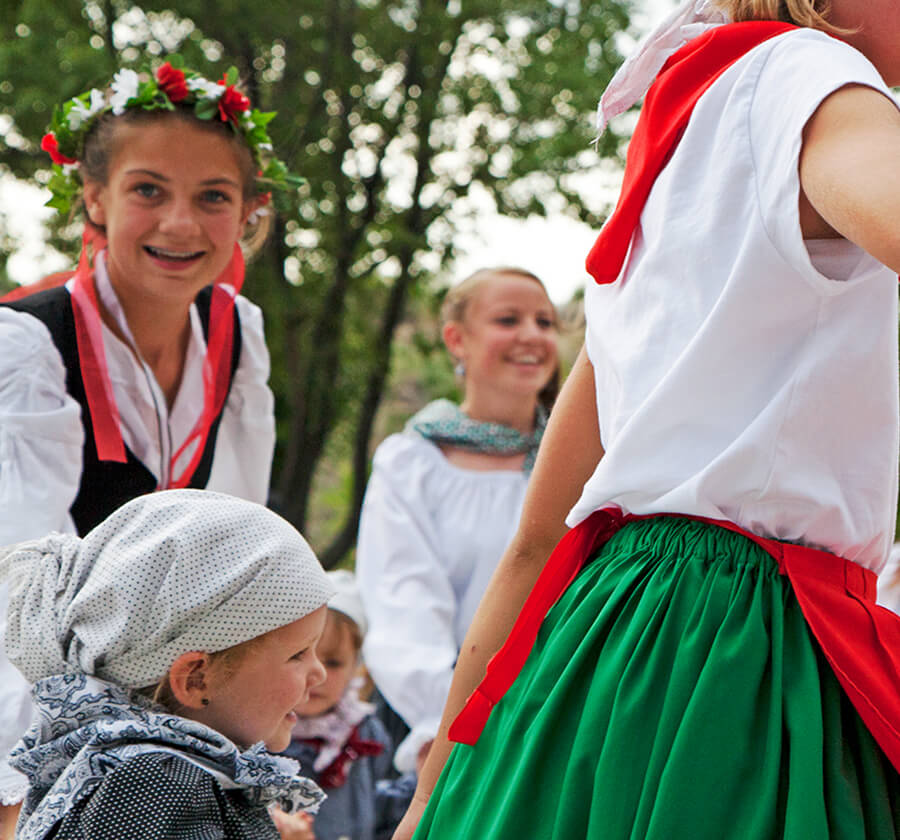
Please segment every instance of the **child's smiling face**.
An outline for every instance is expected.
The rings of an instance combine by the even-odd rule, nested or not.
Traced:
[[[359,661],[357,642],[348,620],[344,618],[332,610],[328,610],[325,628],[316,648],[316,655],[324,667],[326,674],[325,680],[311,689],[307,701],[297,705],[294,710],[301,717],[316,717],[326,713],[335,706],[343,695],[350,681],[356,672]]]
[[[324,628],[326,609],[324,605],[303,618],[269,632],[251,642],[246,652],[241,655],[236,664],[219,664],[210,670],[208,704],[192,712],[191,717],[213,728],[244,749],[262,740],[270,751],[276,752],[285,749],[290,742],[291,731],[298,718],[293,708],[306,702],[312,690],[325,680],[325,670],[316,655],[315,647]]]

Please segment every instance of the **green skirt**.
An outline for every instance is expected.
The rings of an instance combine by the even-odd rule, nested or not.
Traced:
[[[532,652],[516,682],[494,710],[476,746],[456,745],[418,828],[415,840],[578,840],[584,838],[659,840],[894,838],[900,836],[900,778],[863,725],[813,640],[788,582],[770,556],[745,537],[711,525],[680,518],[658,518],[631,523],[617,533],[579,575],[545,619]]]

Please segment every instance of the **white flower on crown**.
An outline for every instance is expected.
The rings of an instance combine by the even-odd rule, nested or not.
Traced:
[[[113,115],[121,115],[126,109],[128,101],[138,96],[139,76],[134,70],[122,69],[114,75],[111,87],[113,93],[110,99]]]
[[[270,214],[270,210],[266,207],[258,207],[249,214],[247,218],[248,223],[253,224],[257,223],[265,216]]]
[[[195,76],[187,79],[186,83],[189,90],[202,93],[208,98],[218,100],[224,93],[226,89],[225,86],[216,83],[204,78]]]
[[[72,131],[77,131],[84,123],[89,121],[92,117],[106,107],[105,99],[103,93],[99,90],[93,88],[90,92],[90,101],[87,106],[79,99],[75,99],[72,109],[68,113],[67,119],[69,127]]]

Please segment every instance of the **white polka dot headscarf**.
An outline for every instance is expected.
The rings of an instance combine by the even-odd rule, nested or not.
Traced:
[[[290,524],[263,506],[221,494],[200,490],[171,490],[138,497],[116,511],[83,538],[57,534],[0,551],[0,576],[11,581],[6,646],[8,657],[31,682],[62,673],[87,673],[132,689],[158,684],[179,654],[194,650],[217,652],[295,621],[326,603],[334,589],[307,543]]]

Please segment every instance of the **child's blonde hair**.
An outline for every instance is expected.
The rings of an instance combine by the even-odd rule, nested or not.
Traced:
[[[828,22],[831,5],[831,0],[713,0],[714,5],[730,16],[736,22],[755,20],[777,20],[836,34],[844,31]]]
[[[363,642],[363,634],[362,630],[355,620],[340,610],[329,607],[327,614],[327,621],[332,621],[348,633],[357,655],[360,654]]]
[[[255,637],[225,649],[208,654],[208,663],[210,667],[222,669],[227,677],[231,676],[238,668],[246,657],[254,651],[260,642],[261,637]],[[135,690],[137,693],[146,697],[172,714],[180,714],[184,709],[175,696],[167,673],[158,684]]]

